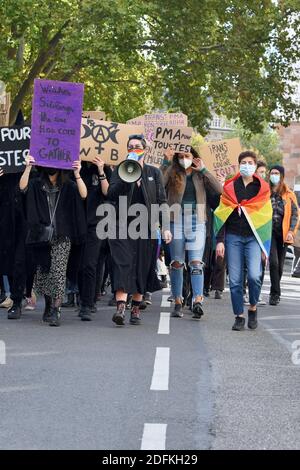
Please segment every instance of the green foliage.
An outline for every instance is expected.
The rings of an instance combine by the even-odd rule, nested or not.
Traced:
[[[253,150],[258,154],[259,158],[265,161],[269,167],[275,164],[282,164],[283,156],[279,148],[279,136],[276,130],[272,129],[269,125],[265,124],[262,133],[252,134],[245,130],[239,123],[235,130],[230,133],[229,138],[238,137],[240,138],[242,144],[246,149]]]
[[[32,86],[35,77],[85,82],[85,109],[102,108],[112,119],[120,121],[157,109],[185,112],[189,117],[191,123],[203,136],[207,130],[212,103],[217,112],[230,118],[239,119],[245,128],[255,132],[262,131],[264,122],[280,122],[287,124],[291,116],[300,116],[300,110],[292,102],[290,96],[297,74],[294,65],[300,58],[300,12],[299,0],[272,1],[266,0],[172,0],[0,0],[0,79],[6,82],[13,97],[11,116],[12,122],[20,106],[30,117]]]

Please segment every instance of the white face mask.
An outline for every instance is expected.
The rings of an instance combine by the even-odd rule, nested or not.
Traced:
[[[192,160],[191,160],[187,158],[180,158],[179,161],[179,163],[183,168],[188,169],[192,164]]]

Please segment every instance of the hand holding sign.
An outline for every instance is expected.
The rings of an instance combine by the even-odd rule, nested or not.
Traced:
[[[193,159],[193,163],[191,168],[195,171],[199,171],[198,172],[204,169],[205,167],[205,166],[202,159],[199,157],[194,157]]]
[[[104,168],[105,163],[104,162],[101,158],[97,156],[92,162],[94,164],[98,167],[99,174],[103,174]]]

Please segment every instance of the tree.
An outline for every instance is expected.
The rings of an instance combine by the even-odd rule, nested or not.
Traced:
[[[283,155],[280,150],[279,145],[280,140],[278,133],[267,124],[265,124],[262,133],[252,134],[245,130],[239,123],[235,130],[229,134],[229,138],[239,137],[243,146],[250,150],[254,150],[258,154],[259,158],[265,160],[269,168],[270,167],[275,164],[282,164]]]
[[[244,127],[254,132],[262,131],[264,122],[276,121],[287,125],[292,116],[300,117],[300,111],[291,99],[293,86],[298,77],[294,65],[300,58],[300,29],[299,0],[273,1],[269,0],[175,0],[50,0],[0,0],[0,63],[1,79],[5,81],[13,97],[11,116],[12,123],[20,106],[29,117],[33,81],[35,77],[65,80],[81,81],[85,83],[85,108],[103,108],[113,119],[122,121],[155,108],[184,112],[189,116],[190,122],[202,134],[206,133],[213,103],[216,112],[240,121]]]

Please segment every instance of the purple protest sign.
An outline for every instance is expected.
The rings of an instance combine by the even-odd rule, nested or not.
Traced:
[[[37,165],[45,167],[50,167],[62,169],[71,169],[74,161],[79,160],[80,146],[80,135],[84,85],[79,83],[74,83],[35,79],[32,112],[30,151],[30,155],[34,157]]]

